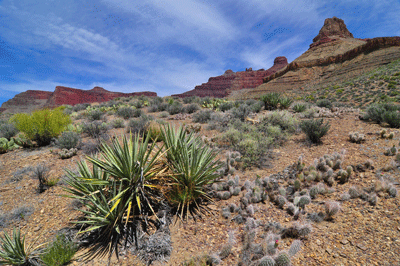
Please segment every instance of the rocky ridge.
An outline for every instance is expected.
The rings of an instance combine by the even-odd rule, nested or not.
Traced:
[[[223,75],[209,78],[208,82],[201,85],[197,86],[192,90],[181,94],[171,95],[174,97],[187,97],[194,96],[205,97],[207,96],[212,97],[216,97],[220,98],[228,96],[232,91],[240,90],[246,88],[255,88],[263,83],[263,78],[267,77],[273,74],[279,70],[285,67],[288,63],[286,57],[283,56],[275,58],[273,67],[266,70],[262,69],[253,71],[251,67],[245,71],[234,72],[231,70],[227,70]]]
[[[3,103],[0,109],[1,112],[9,113],[24,112],[28,112],[45,107],[53,108],[64,104],[73,105],[83,103],[106,102],[118,97],[140,96],[141,95],[153,97],[158,95],[154,92],[143,92],[125,93],[108,91],[100,87],[95,87],[90,90],[84,90],[60,86],[57,86],[54,92],[29,90],[18,94],[13,98]]]
[[[344,24],[343,20],[335,18],[325,20],[324,25],[306,52],[282,69],[271,75],[264,78],[264,83],[256,88],[235,93],[232,98],[254,98],[271,91],[279,91],[284,92],[289,90],[304,89],[317,89],[328,86],[332,83],[340,83],[365,73],[373,69],[391,62],[400,58],[400,37],[379,37],[371,39],[358,39],[353,37]]]

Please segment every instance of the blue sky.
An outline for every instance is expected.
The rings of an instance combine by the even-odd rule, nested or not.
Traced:
[[[151,1],[119,0],[0,0],[0,102],[28,89],[54,91],[55,86],[62,85],[87,90],[99,85],[110,91],[130,92],[147,90],[157,92],[159,97],[187,91],[207,81],[209,77],[223,74],[225,70],[242,71],[249,67],[256,69],[271,67],[276,56],[286,56],[290,62],[306,51],[323,24],[325,18],[336,16],[343,19],[354,37],[365,38],[400,35],[400,0],[363,1],[287,0],[206,1],[188,0]]]

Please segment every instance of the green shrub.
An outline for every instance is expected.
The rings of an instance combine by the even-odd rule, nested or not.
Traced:
[[[388,123],[390,127],[395,128],[400,128],[400,113],[396,111],[387,111],[382,114],[382,118],[384,122]]]
[[[81,139],[79,134],[75,132],[71,131],[64,131],[58,138],[56,142],[56,144],[59,148],[64,149],[70,149],[75,148],[81,143]]]
[[[98,121],[94,121],[92,122],[86,123],[82,123],[82,132],[87,134],[93,138],[99,138],[99,137],[107,132],[108,128],[107,124],[103,122]]]
[[[78,104],[74,106],[73,106],[72,110],[75,112],[78,112],[82,110],[87,110],[85,109],[91,105],[88,103],[84,103],[82,104]]]
[[[134,117],[138,117],[136,116],[135,115],[135,109],[134,109],[130,107],[122,107],[117,109],[116,115],[125,119],[128,119]]]
[[[101,146],[101,158],[88,156],[87,159],[94,167],[90,170],[85,160],[78,163],[79,172],[75,173],[67,169],[65,171],[68,177],[66,182],[69,186],[65,188],[71,198],[77,199],[85,207],[81,210],[85,219],[79,222],[90,234],[87,239],[90,243],[85,259],[90,260],[97,256],[102,256],[107,254],[111,257],[114,252],[118,255],[119,245],[124,241],[128,241],[132,236],[136,235],[144,223],[153,222],[154,224],[157,220],[152,218],[159,209],[161,205],[160,191],[163,186],[164,181],[160,175],[164,170],[164,165],[161,158],[162,147],[157,148],[155,143],[149,144],[149,136],[144,139],[138,135],[123,136],[121,141],[117,138],[113,139],[111,146],[105,143]]]
[[[112,120],[111,123],[112,127],[115,128],[123,128],[125,127],[124,120],[122,119],[117,119],[119,118]]]
[[[197,96],[189,96],[191,97],[186,97],[182,99],[184,101],[182,102],[186,104],[193,103],[198,103],[200,102],[200,98]]]
[[[167,110],[170,115],[174,115],[180,113],[182,113],[183,109],[183,107],[181,103],[177,101],[175,101],[170,105],[169,106]]]
[[[152,116],[148,115],[149,116],[144,115],[136,119],[130,119],[127,126],[126,131],[126,132],[139,133],[144,133],[146,130],[149,122],[154,119]]]
[[[21,114],[16,114],[10,118],[10,122],[14,124],[17,129],[25,134],[27,138],[31,140],[36,141],[39,146],[44,146],[50,144],[52,138],[54,138],[58,136],[66,129],[67,125],[71,123],[71,120],[69,116],[64,114],[60,108],[57,108],[53,110],[47,109],[36,111],[31,114],[19,113]]]
[[[211,118],[211,114],[214,112],[211,110],[201,110],[201,111],[194,114],[193,117],[193,122],[198,123],[207,123]]]
[[[237,118],[241,120],[240,121],[244,122],[246,118],[247,118],[250,113],[250,109],[249,106],[245,105],[241,105],[238,107],[233,108],[230,110],[230,114],[231,112],[233,118]]]
[[[0,154],[6,153],[7,151],[12,150],[18,148],[20,147],[15,143],[14,139],[12,139],[9,141],[5,138],[0,138]]]
[[[288,109],[293,102],[293,99],[292,99],[288,97],[285,96],[281,97],[279,101],[280,107],[280,109]]]
[[[265,110],[273,110],[278,108],[280,103],[281,94],[276,92],[270,92],[272,93],[268,93],[260,97],[261,101],[263,101],[265,106]]]
[[[101,120],[104,115],[104,113],[98,109],[91,109],[91,110],[87,112],[87,117],[90,121]]]
[[[25,236],[22,236],[21,240],[20,230],[15,228],[14,227],[12,238],[5,232],[4,237],[0,237],[1,244],[0,257],[0,265],[20,265],[29,266],[40,265],[38,257],[39,255],[38,248],[41,246],[35,247],[33,245],[25,246]]]
[[[272,125],[273,126],[278,126],[284,131],[291,132],[289,133],[293,133],[295,132],[297,128],[299,123],[297,119],[290,113],[287,111],[275,111],[261,119],[259,125],[259,129],[262,130],[268,124]]]
[[[190,104],[184,107],[184,112],[190,114],[194,113],[200,109],[199,105],[195,103],[191,103],[193,104]]]
[[[223,112],[224,112],[228,111],[234,107],[235,107],[235,106],[234,102],[228,101],[224,102],[219,105],[219,110]]]
[[[326,99],[320,99],[322,100],[318,100],[316,103],[317,106],[320,107],[331,108],[332,106],[332,104],[330,100]]]
[[[331,125],[327,122],[325,125],[323,119],[311,119],[309,120],[305,120],[300,123],[300,127],[305,134],[312,143],[320,143],[323,136],[326,135]]]
[[[43,253],[40,257],[41,261],[47,266],[60,266],[65,265],[71,261],[76,252],[78,248],[77,244],[75,244],[72,240],[68,239],[64,234],[57,235],[55,240],[44,249]]]
[[[305,103],[297,103],[293,105],[292,108],[294,112],[299,113],[303,112],[307,109],[308,105]]]

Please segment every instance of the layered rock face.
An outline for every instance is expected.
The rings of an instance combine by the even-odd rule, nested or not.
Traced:
[[[367,72],[382,65],[387,64],[395,60],[400,59],[400,37],[381,37],[363,40],[354,38],[342,20],[334,17],[326,20],[319,34],[313,39],[313,43],[307,51],[284,68],[274,74],[264,78],[264,83],[256,88],[251,90],[246,90],[235,96],[242,98],[254,98],[271,91],[278,91],[283,92],[288,90],[304,88],[311,88],[316,89],[329,86],[332,83],[341,83]]]
[[[353,38],[353,34],[349,32],[343,20],[336,17],[332,17],[334,18],[327,18],[325,21],[323,26],[319,32],[319,34],[313,39],[313,43],[310,46],[310,48],[326,43],[336,40],[339,38]]]
[[[103,88],[99,87],[95,87],[92,89],[87,91],[78,89],[65,87],[61,86],[57,86],[54,92],[48,100],[46,106],[50,107],[59,106],[64,104],[73,105],[81,103],[105,102],[113,99],[119,97],[123,97],[138,96],[143,95],[153,97],[157,96],[157,94],[153,92],[144,92],[126,93],[114,92],[108,91]]]
[[[254,71],[250,68],[245,71],[236,72],[236,73],[231,70],[227,70],[223,75],[209,78],[208,82],[201,85],[197,86],[192,90],[181,94],[171,95],[177,97],[187,97],[194,96],[205,97],[207,96],[220,98],[228,96],[232,91],[236,91],[245,88],[254,88],[262,84],[265,77],[271,75],[281,69],[285,67],[288,63],[286,57],[277,57],[274,61],[274,65],[267,70],[262,69]]]
[[[157,94],[153,92],[144,92],[124,93],[108,91],[100,87],[95,87],[92,89],[87,91],[78,89],[65,87],[61,86],[57,86],[54,92],[29,90],[16,95],[15,97],[3,103],[0,109],[1,112],[10,113],[28,112],[45,107],[53,108],[64,104],[75,105],[75,104],[84,103],[103,102],[111,100],[118,97],[126,97],[143,95],[153,97],[157,96]]]

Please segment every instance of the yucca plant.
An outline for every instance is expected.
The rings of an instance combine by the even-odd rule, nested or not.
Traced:
[[[278,108],[280,103],[281,94],[277,92],[270,92],[272,93],[268,93],[262,96],[261,96],[260,100],[264,102],[265,106],[265,110],[273,110]]]
[[[38,248],[41,246],[34,247],[34,243],[26,247],[25,244],[25,236],[22,236],[21,240],[20,230],[15,228],[14,227],[12,238],[5,232],[4,234],[4,238],[0,238],[1,243],[0,258],[0,265],[9,265],[38,266],[42,265],[39,262],[39,255]]]
[[[186,129],[181,126],[177,131],[169,125],[164,127],[162,133],[165,144],[168,162],[171,169],[173,182],[167,195],[170,201],[176,208],[176,213],[181,219],[188,218],[189,212],[195,219],[198,214],[206,209],[201,203],[212,200],[207,194],[206,186],[213,183],[215,179],[219,176],[218,171],[221,167],[221,163],[215,159],[217,154],[201,142],[200,138],[192,133],[187,134]]]
[[[161,148],[157,148],[155,142],[149,144],[149,137],[143,138],[138,135],[133,137],[130,133],[128,140],[125,136],[122,140],[123,145],[120,144],[118,138],[113,139],[112,145],[102,144],[100,157],[87,157],[88,161],[93,164],[93,171],[89,169],[85,161],[78,163],[79,174],[75,174],[69,170],[65,170],[70,179],[66,182],[72,187],[65,190],[71,193],[69,197],[77,199],[82,202],[85,208],[81,210],[84,214],[84,220],[78,222],[86,228],[81,233],[88,232],[90,241],[89,253],[83,257],[89,260],[96,256],[112,255],[115,251],[118,257],[118,247],[123,240],[131,242],[130,236],[136,236],[136,230],[141,222],[153,221],[150,216],[156,217],[157,207],[161,205],[160,192],[163,182],[162,173],[166,170],[161,158]]]

